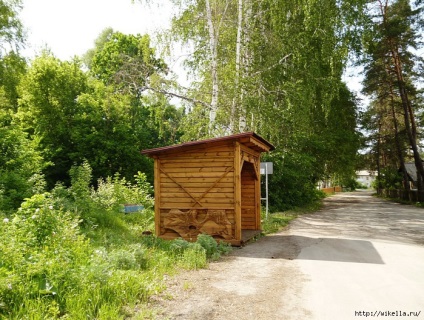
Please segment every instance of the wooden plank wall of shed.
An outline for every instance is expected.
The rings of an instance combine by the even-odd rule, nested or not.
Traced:
[[[253,164],[245,162],[242,168],[241,177],[241,228],[244,230],[254,230],[258,229],[257,223],[256,210],[256,196],[255,191],[256,185],[255,170]]]
[[[234,144],[229,142],[202,149],[197,148],[192,150],[167,154],[161,157],[158,161],[159,172],[157,175],[156,192],[160,192],[159,203],[159,214],[160,218],[157,222],[161,228],[165,218],[171,209],[176,209],[187,210],[191,208],[224,209],[228,220],[235,226],[234,193]],[[171,230],[166,230],[164,234],[162,229],[160,235],[165,238],[172,238],[179,237],[178,233]],[[199,203],[193,199],[198,199]]]

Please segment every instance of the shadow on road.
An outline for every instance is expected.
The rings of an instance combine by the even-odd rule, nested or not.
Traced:
[[[239,250],[235,250],[232,255],[238,257],[245,257],[269,259],[306,260],[336,261],[341,262],[366,263],[375,264],[385,264],[378,252],[370,241],[361,240],[330,238],[316,238],[294,235],[282,235],[280,234],[266,237],[253,244]],[[262,250],[257,250],[256,246],[260,246]]]

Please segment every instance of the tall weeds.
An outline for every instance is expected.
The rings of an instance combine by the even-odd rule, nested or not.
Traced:
[[[22,203],[20,208],[11,216],[2,215],[0,224],[0,319],[122,319],[133,315],[136,305],[143,305],[152,295],[164,289],[163,277],[183,268],[194,269],[205,267],[208,261],[229,250],[228,246],[216,244],[215,239],[202,235],[197,243],[189,243],[183,240],[165,241],[152,236],[144,236],[142,231],[154,231],[153,200],[150,187],[142,173],[137,175],[137,182],[134,186],[118,176],[99,181],[96,189],[90,187],[91,169],[87,164],[71,169],[72,186],[68,188],[58,184],[50,193],[36,194]],[[141,204],[146,208],[138,213],[124,214],[121,207],[124,203]]]

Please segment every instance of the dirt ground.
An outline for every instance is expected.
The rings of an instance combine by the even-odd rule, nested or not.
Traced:
[[[157,310],[157,319],[182,319],[186,320],[203,319],[243,320],[280,319],[356,319],[360,311],[422,311],[415,319],[424,319],[424,209],[393,203],[372,197],[370,193],[364,192],[338,194],[326,199],[320,211],[299,217],[284,230],[241,248],[235,248],[230,255],[202,270],[185,272],[166,280],[168,290],[151,300],[151,307]]]

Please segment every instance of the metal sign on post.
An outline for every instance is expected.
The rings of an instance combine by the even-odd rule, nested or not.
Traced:
[[[260,174],[264,174],[265,176],[265,184],[266,182],[265,189],[266,191],[265,198],[261,198],[261,200],[266,200],[266,218],[268,218],[268,203],[269,205],[268,198],[268,176],[269,174],[273,174],[273,163],[271,162],[263,162],[261,163],[260,164]]]

